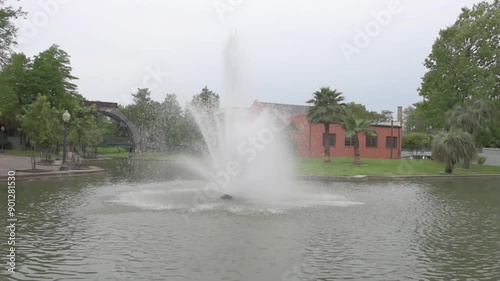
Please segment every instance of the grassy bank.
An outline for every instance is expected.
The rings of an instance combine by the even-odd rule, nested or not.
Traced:
[[[31,150],[4,150],[4,154],[7,155],[16,156],[31,157],[33,153]],[[38,151],[34,153],[36,157],[39,158],[41,157],[41,152]],[[55,159],[57,155],[53,153],[52,156],[53,159]],[[62,153],[61,151],[61,155],[62,157]],[[44,156],[45,158],[45,155]]]
[[[299,158],[296,162],[296,169],[299,174],[310,175],[308,174],[341,176],[368,175],[440,175],[444,174],[445,167],[444,164],[438,163],[431,160],[394,159],[362,159],[362,165],[358,166],[353,164],[353,158],[340,158],[334,157],[331,163],[327,164],[323,163],[323,158]],[[490,166],[474,164],[468,169],[463,169],[460,164],[456,166],[452,174],[500,174],[500,167],[496,166]]]

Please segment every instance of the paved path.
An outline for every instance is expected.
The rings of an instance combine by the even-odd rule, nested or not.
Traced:
[[[5,176],[10,171],[14,170],[31,169],[31,157],[14,156],[6,155],[0,152],[0,176]],[[59,166],[57,165],[50,166],[46,165],[41,165],[37,164],[37,169],[50,170],[54,171],[59,170]],[[37,163],[39,160],[39,158],[37,158]]]

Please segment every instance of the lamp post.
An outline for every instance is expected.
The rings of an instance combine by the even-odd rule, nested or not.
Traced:
[[[62,114],[62,116],[64,123],[64,135],[63,154],[63,161],[60,167],[60,171],[68,171],[69,169],[66,159],[67,157],[67,126],[71,116],[67,110]]]
[[[4,135],[5,127],[3,124],[0,128],[2,135],[2,137],[1,141],[2,141],[1,149],[0,153],[4,153]]]

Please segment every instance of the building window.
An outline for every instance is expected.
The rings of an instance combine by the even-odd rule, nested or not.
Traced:
[[[324,133],[323,136],[323,141],[324,145],[325,143],[329,145],[330,146],[336,146],[336,134],[328,134]]]
[[[398,144],[397,137],[392,137],[388,136],[390,137],[386,137],[386,148],[397,148],[398,146]]]
[[[366,147],[378,147],[378,136],[367,136],[366,139]]]
[[[350,136],[348,137],[347,135],[345,138],[345,146],[354,146],[354,137]]]

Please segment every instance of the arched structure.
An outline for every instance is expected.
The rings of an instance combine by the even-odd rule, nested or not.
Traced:
[[[140,129],[121,112],[118,107],[118,103],[95,101],[84,101],[83,105],[89,107],[95,105],[98,112],[103,115],[107,116],[118,122],[126,131],[129,136],[129,139],[117,138],[109,138],[107,141],[108,145],[121,146],[130,147],[133,152],[140,151],[142,142],[141,141],[141,133]]]

